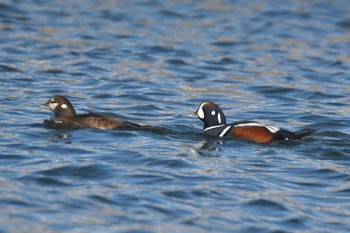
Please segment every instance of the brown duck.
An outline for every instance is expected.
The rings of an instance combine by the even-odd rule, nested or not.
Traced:
[[[77,114],[73,106],[68,99],[61,95],[55,95],[51,97],[47,103],[43,104],[44,106],[48,106],[51,111],[55,113],[55,117],[49,121],[45,119],[45,121],[50,127],[57,128],[80,128],[84,127],[100,129],[116,129],[122,127],[140,127],[139,125],[134,123],[130,122],[117,118],[94,113],[81,114]]]

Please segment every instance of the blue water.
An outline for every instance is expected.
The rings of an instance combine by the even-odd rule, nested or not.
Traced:
[[[116,1],[112,0],[16,1],[0,1],[0,232],[350,232],[350,96],[350,6],[347,0],[325,1],[223,1]],[[257,120],[266,121],[290,130],[312,128],[317,130],[316,134],[296,142],[290,141],[263,145],[241,140],[209,139],[201,135],[202,123],[192,114],[201,102],[207,100],[214,101],[222,107],[229,123],[238,120]],[[151,130],[115,130],[105,131],[92,129],[64,130],[46,129],[42,122],[53,114],[39,106],[55,94],[68,96],[79,113],[90,112],[107,113],[137,123],[151,126]]]

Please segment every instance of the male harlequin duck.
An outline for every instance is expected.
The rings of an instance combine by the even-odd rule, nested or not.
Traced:
[[[223,112],[218,105],[212,102],[203,102],[199,107],[196,113],[200,120],[204,122],[203,132],[208,136],[229,137],[245,139],[253,141],[260,143],[269,143],[274,141],[291,139],[295,140],[300,139],[305,136],[312,134],[315,130],[305,130],[297,132],[291,132],[274,126],[268,125],[263,124],[255,121],[242,121],[236,122],[232,124],[226,124],[226,120],[225,116]]]
[[[48,108],[55,113],[55,118],[49,121],[45,120],[46,123],[50,126],[54,128],[77,128],[86,127],[100,129],[115,129],[121,127],[141,127],[134,123],[115,118],[94,113],[82,114],[76,114],[75,110],[69,100],[63,96],[59,95],[56,95],[50,98],[48,102],[42,105],[50,107]]]

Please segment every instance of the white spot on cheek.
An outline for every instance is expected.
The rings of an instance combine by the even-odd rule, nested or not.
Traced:
[[[214,116],[216,113],[215,111],[212,111],[211,114],[212,115]]]
[[[61,107],[61,108],[66,109],[67,109],[67,105],[66,104],[62,104]]]
[[[49,107],[51,110],[55,110],[58,105],[58,103],[49,103]]]

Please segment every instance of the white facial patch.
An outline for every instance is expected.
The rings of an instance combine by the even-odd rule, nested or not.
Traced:
[[[55,110],[58,105],[58,103],[51,103],[50,101],[49,106],[49,107],[51,110]]]
[[[211,114],[212,115],[214,116],[216,113],[215,111],[212,111]]]
[[[66,104],[62,104],[61,107],[61,108],[66,109],[67,109],[67,105]]]
[[[197,114],[197,115],[199,118],[204,119],[205,115],[204,114],[203,108],[202,108],[205,103],[203,103],[203,105],[202,103],[198,109]]]

